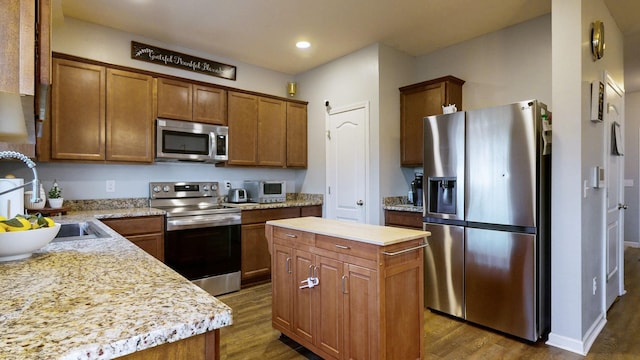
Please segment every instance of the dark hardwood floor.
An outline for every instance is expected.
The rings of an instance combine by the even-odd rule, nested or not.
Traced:
[[[436,359],[577,359],[640,359],[640,342],[637,338],[640,325],[640,249],[628,248],[625,252],[625,286],[627,294],[619,298],[609,311],[607,315],[608,322],[586,357],[545,345],[542,341],[532,344],[460,321],[425,310],[424,315],[425,341],[425,360]],[[271,328],[271,283],[246,288],[236,293],[219,296],[222,301],[233,308],[234,325],[221,329],[221,358],[225,360],[248,360],[253,359],[270,360],[319,359],[298,344],[287,339],[280,339],[280,333]]]

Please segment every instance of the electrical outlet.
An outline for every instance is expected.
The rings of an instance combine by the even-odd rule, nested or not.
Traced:
[[[231,190],[231,183],[230,181],[226,181],[225,179],[224,183],[225,189],[229,190],[230,188]]]
[[[593,295],[596,295],[597,287],[597,277],[594,277],[593,280]]]
[[[107,180],[106,183],[106,192],[115,192],[115,180]]]

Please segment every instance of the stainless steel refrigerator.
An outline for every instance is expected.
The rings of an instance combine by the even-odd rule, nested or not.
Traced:
[[[424,121],[424,229],[432,232],[425,255],[425,307],[465,319],[472,322],[534,342],[547,333],[550,327],[550,178],[551,161],[549,140],[550,116],[544,104],[535,100],[530,100],[502,106],[426,117]]]

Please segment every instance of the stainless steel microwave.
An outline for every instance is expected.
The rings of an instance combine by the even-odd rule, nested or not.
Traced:
[[[286,202],[286,181],[244,181],[243,185],[248,194],[248,201],[256,203],[271,203]]]
[[[156,121],[156,161],[194,161],[215,163],[214,162],[228,161],[228,127],[208,124],[158,118]]]

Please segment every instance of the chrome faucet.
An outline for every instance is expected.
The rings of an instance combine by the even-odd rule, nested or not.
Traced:
[[[9,158],[21,160],[32,170],[33,174],[33,179],[32,181],[16,187],[0,192],[0,196],[1,195],[23,188],[31,184],[32,186],[32,195],[30,201],[34,203],[40,202],[39,193],[40,193],[39,188],[40,183],[38,179],[37,172],[35,168],[36,164],[24,154],[14,151],[0,151],[0,159],[9,159]]]

